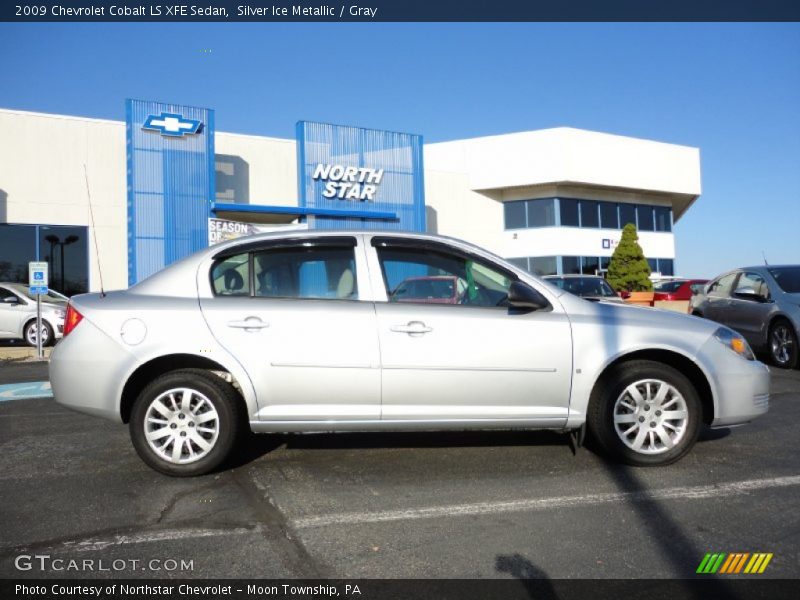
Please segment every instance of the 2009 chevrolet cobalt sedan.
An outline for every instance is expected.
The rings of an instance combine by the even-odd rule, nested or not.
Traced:
[[[755,360],[746,341],[730,329],[689,316],[646,308],[589,302],[549,284],[475,246],[450,238],[392,232],[296,232],[242,238],[205,249],[167,268],[126,291],[76,296],[68,307],[64,336],[51,357],[50,378],[56,401],[70,408],[129,424],[133,445],[143,460],[157,471],[180,476],[207,473],[224,462],[248,427],[255,432],[282,432],[523,428],[567,431],[587,428],[606,452],[632,465],[661,465],[676,461],[690,450],[703,423],[718,427],[748,422],[768,410],[769,371]],[[395,291],[431,277],[448,278],[462,286],[456,304],[429,300],[427,295],[406,296]]]

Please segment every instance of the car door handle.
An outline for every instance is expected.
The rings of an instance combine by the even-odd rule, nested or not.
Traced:
[[[230,321],[226,324],[232,328],[236,328],[248,330],[255,330],[267,328],[271,325],[267,322],[262,321],[259,317],[247,317],[245,320]]]
[[[411,334],[422,334],[430,332],[434,329],[425,325],[425,323],[418,321],[412,321],[404,325],[395,325],[390,328],[391,331],[395,332]]]

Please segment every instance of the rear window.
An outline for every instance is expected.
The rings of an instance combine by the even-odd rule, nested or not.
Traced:
[[[776,267],[768,269],[770,273],[780,288],[787,293],[800,293],[800,266],[794,266],[790,267]]]
[[[250,294],[249,257],[248,253],[244,253],[226,258],[216,263],[212,269],[211,277],[213,289],[215,294],[221,296],[247,296]]]
[[[660,282],[654,285],[654,291],[668,293],[676,291],[686,282],[681,280],[679,281],[668,281]]]

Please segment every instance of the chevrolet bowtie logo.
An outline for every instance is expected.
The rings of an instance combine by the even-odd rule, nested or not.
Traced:
[[[159,115],[149,115],[141,128],[148,130],[157,131],[166,136],[179,137],[198,133],[202,124],[199,120],[186,119],[182,115],[171,113],[163,112]]]

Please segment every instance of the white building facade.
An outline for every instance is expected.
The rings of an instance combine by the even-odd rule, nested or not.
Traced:
[[[636,223],[641,244],[654,272],[677,274],[673,226],[701,194],[699,149],[570,128],[558,128],[422,145],[422,169],[417,181],[424,182],[424,230],[471,241],[539,274],[584,272],[593,274],[606,268],[624,224]],[[51,261],[51,286],[72,293],[99,290],[101,269],[105,289],[122,289],[130,284],[130,152],[125,122],[0,109],[0,281],[27,279],[27,260]],[[306,222],[313,228],[315,216],[312,210],[302,209],[302,158],[298,140],[213,132],[213,206],[217,218],[273,225]],[[364,208],[370,199],[337,203],[344,210]]]

